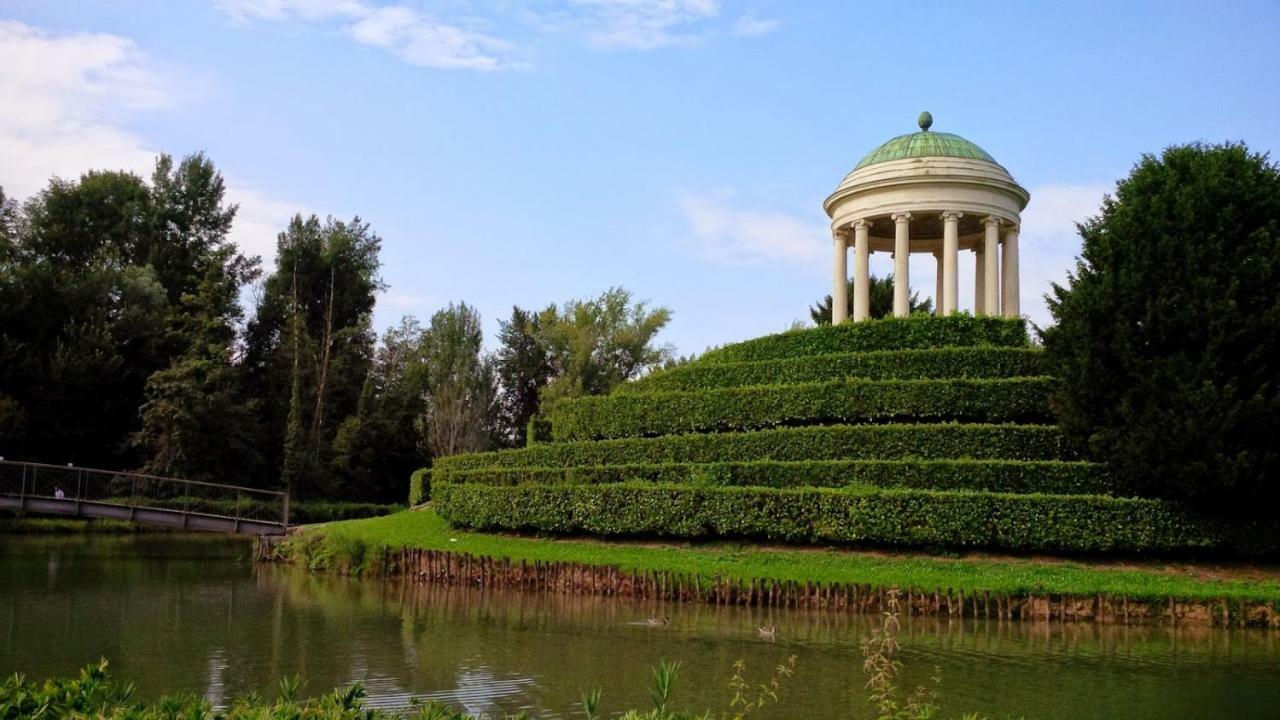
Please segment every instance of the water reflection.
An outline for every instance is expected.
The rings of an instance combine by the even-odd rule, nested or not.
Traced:
[[[359,679],[365,682],[376,706],[404,706],[412,698],[435,698],[487,715],[526,709],[539,718],[574,714],[581,691],[603,687],[608,708],[645,704],[648,668],[662,658],[684,661],[675,699],[684,706],[723,708],[728,698],[726,686],[734,659],[745,659],[753,680],[762,680],[790,655],[798,655],[797,674],[785,688],[786,709],[767,718],[868,717],[858,644],[876,618],[842,613],[665,605],[655,602],[439,588],[397,581],[376,582],[307,574],[295,568],[251,565],[245,546],[206,538],[134,537],[126,538],[0,538],[0,672],[22,671],[34,676],[68,672],[102,655],[112,659],[116,675],[134,680],[145,697],[176,691],[199,693],[218,703],[255,689],[270,694],[278,678],[298,673],[314,692]],[[1266,717],[1280,705],[1280,635],[1275,632],[914,618],[905,621],[902,636],[907,684],[920,683],[941,667],[942,696],[949,715],[972,709],[1034,717]],[[775,624],[776,640],[761,639],[755,628]],[[644,618],[670,615],[670,625],[649,627]]]

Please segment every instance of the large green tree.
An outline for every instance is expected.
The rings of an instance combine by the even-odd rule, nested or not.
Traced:
[[[552,378],[543,392],[543,400],[584,395],[605,394],[618,385],[668,361],[673,355],[672,347],[656,345],[656,334],[670,322],[671,311],[664,307],[650,307],[646,301],[634,301],[631,292],[616,286],[597,297],[566,302],[561,308],[551,305],[538,315],[539,334],[553,370]]]
[[[426,407],[422,418],[421,427],[433,454],[438,457],[487,449],[493,440],[497,379],[493,363],[482,352],[483,335],[479,312],[465,303],[452,304],[435,313],[426,332],[423,355],[426,377]]]
[[[427,463],[430,454],[426,439],[418,430],[418,421],[425,412],[428,388],[425,352],[426,333],[415,318],[405,317],[399,325],[386,331],[376,352],[371,370],[361,392],[356,413],[342,422],[334,438],[332,467],[340,482],[340,495],[345,498],[384,502],[402,502],[406,494],[409,474]]]
[[[1066,285],[1054,285],[1048,304],[1056,324],[1043,331],[1043,340],[1062,381],[1054,405],[1064,429],[1106,460],[1126,490],[1145,495],[1194,500],[1199,507],[1272,512],[1280,491],[1280,314],[1280,170],[1266,158],[1239,144],[1194,145],[1167,148],[1160,156],[1145,156],[1104,202],[1100,214],[1079,225],[1084,249]]]
[[[541,392],[555,374],[548,348],[544,344],[539,314],[515,306],[509,320],[501,321],[498,338],[499,347],[495,355],[495,365],[501,390],[498,407],[500,436],[505,445],[523,446],[526,442],[527,423],[539,410]]]
[[[892,314],[894,298],[893,275],[891,274],[883,278],[873,275],[869,275],[870,318],[886,317]],[[809,311],[812,321],[819,326],[831,324],[833,298],[828,293],[822,300],[810,307]],[[932,299],[928,298],[921,300],[916,291],[912,290],[909,295],[909,307],[911,313],[933,313]],[[847,317],[853,317],[854,282],[851,278],[847,284]]]
[[[225,202],[222,179],[207,157],[193,154],[176,164],[167,156],[159,157],[149,183],[128,172],[88,172],[75,181],[54,180],[19,211],[6,201],[0,224],[0,395],[0,443],[13,456],[87,464],[134,465],[147,460],[152,448],[128,441],[140,427],[140,412],[149,378],[191,350],[197,326],[217,325],[218,342],[231,344],[238,313],[234,291],[254,277],[257,260],[240,255],[226,237],[236,209]],[[198,308],[201,285],[211,280],[233,289],[229,306]]]
[[[370,321],[376,294],[383,287],[378,276],[380,239],[359,217],[350,222],[297,216],[278,238],[274,271],[264,281],[259,303],[246,331],[244,355],[245,391],[254,415],[259,420],[259,452],[264,464],[260,472],[269,478],[279,472],[280,484],[297,496],[334,493],[339,484],[331,470],[332,443],[337,427],[358,409],[362,389],[370,373],[375,340]]]

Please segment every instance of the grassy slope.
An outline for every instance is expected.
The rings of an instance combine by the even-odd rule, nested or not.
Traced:
[[[867,584],[931,590],[937,588],[1004,593],[1100,594],[1141,598],[1218,599],[1280,601],[1280,570],[1195,568],[1180,564],[1145,564],[1140,566],[1072,561],[1041,561],[1019,558],[976,558],[948,559],[900,554],[891,555],[839,550],[795,550],[723,544],[691,545],[560,540],[477,533],[451,529],[434,511],[404,511],[381,518],[339,522],[305,529],[336,538],[360,540],[371,546],[412,547],[530,561],[550,561],[610,565],[633,571],[662,571],[705,576]],[[1231,577],[1218,579],[1219,572]]]

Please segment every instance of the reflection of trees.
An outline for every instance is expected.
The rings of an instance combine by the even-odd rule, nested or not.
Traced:
[[[763,676],[792,653],[800,655],[791,698],[797,715],[826,716],[825,707],[860,707],[864,699],[857,642],[868,634],[874,617],[823,611],[804,612],[702,605],[673,606],[625,599],[435,587],[410,582],[365,580],[306,573],[302,568],[249,565],[215,539],[186,544],[163,535],[152,539],[71,539],[0,559],[0,632],[0,672],[64,673],[99,655],[109,656],[119,677],[137,681],[144,697],[179,690],[234,694],[270,689],[282,675],[301,674],[313,693],[356,679],[368,679],[374,698],[397,703],[412,695],[441,694],[491,713],[533,704],[563,710],[573,707],[580,691],[602,686],[608,707],[644,706],[647,671],[660,657],[684,661],[676,700],[698,706],[721,704],[732,661],[744,658],[750,674]],[[947,706],[1034,716],[1047,697],[1062,699],[1067,707],[1141,702],[1154,709],[1213,701],[1249,716],[1248,700],[1280,702],[1280,636],[1273,633],[1203,628],[1139,627],[904,617],[904,686],[912,686],[941,664]],[[653,615],[671,615],[672,625],[655,629],[636,623]],[[777,625],[778,642],[760,641],[754,629],[761,625]],[[58,573],[48,573],[49,553],[57,553]]]

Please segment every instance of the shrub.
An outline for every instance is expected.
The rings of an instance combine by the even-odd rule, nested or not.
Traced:
[[[799,329],[733,344],[709,351],[702,356],[701,362],[738,362],[774,360],[832,353],[985,345],[1009,347],[1023,347],[1029,344],[1025,323],[1020,319],[1013,319],[955,314],[942,317],[916,316],[904,318],[888,318],[814,328]]]
[[[728,538],[805,543],[984,548],[1023,552],[1166,554],[1196,552],[1275,556],[1280,540],[1275,524],[1244,526],[1205,518],[1165,501],[1082,495],[1035,495],[877,488],[797,489],[700,487],[644,484],[494,486],[436,482],[433,504],[442,517],[454,524],[479,529],[633,537]]]
[[[1081,494],[1108,494],[1111,489],[1102,465],[1084,462],[980,460],[858,460],[854,461],[811,461],[787,462],[767,461],[559,467],[493,468],[438,473],[441,482],[474,483],[503,486],[523,484],[598,484],[636,482],[706,486],[812,487],[840,487],[854,485],[914,487],[924,489],[966,489],[1016,493]]]
[[[1049,305],[1057,325],[1044,330],[1044,342],[1063,381],[1054,403],[1065,430],[1085,442],[1115,469],[1117,479],[1136,492],[1244,511],[1272,512],[1280,496],[1280,265],[1280,167],[1240,145],[1170,147],[1160,157],[1146,155],[1104,204],[1100,215],[1080,225],[1083,253],[1067,287],[1054,286]]]
[[[859,380],[734,388],[705,391],[583,397],[558,403],[548,411],[555,441],[670,435],[685,432],[717,432],[759,429],[773,426],[905,420],[1011,421],[1032,422],[1048,420],[1048,399],[1052,384],[1050,378],[1017,378],[1011,379]]]
[[[176,497],[164,499],[149,497],[114,497],[102,499],[102,502],[175,510],[182,509],[192,512],[230,517],[275,521],[281,520],[282,503],[243,498],[238,502],[232,499],[222,500],[194,497]],[[403,505],[389,504],[307,500],[290,502],[289,525],[307,524],[381,516],[402,510]]]
[[[410,507],[416,506],[428,500],[430,495],[431,469],[423,467],[413,472],[410,477],[410,487],[408,501]]]
[[[539,416],[534,416],[529,419],[526,428],[526,446],[532,446],[539,443],[551,441],[552,437],[551,424],[545,417]]]
[[[972,347],[943,348],[845,353],[774,360],[734,363],[697,362],[655,372],[641,379],[618,386],[614,394],[637,394],[658,391],[690,391],[754,385],[788,384],[829,381],[850,378],[881,379],[984,378],[1042,376],[1049,374],[1046,354],[1037,348]]]
[[[529,448],[449,456],[436,459],[433,467],[437,472],[492,467],[551,467],[593,465],[677,463],[703,463],[756,460],[790,461],[856,459],[934,459],[953,458],[1037,460],[1070,459],[1074,454],[1055,427],[1030,425],[933,424],[907,425],[849,425],[775,429],[743,433],[697,434],[566,443],[540,444]]]

